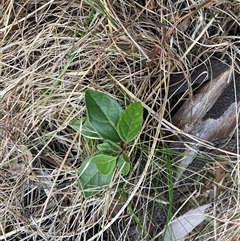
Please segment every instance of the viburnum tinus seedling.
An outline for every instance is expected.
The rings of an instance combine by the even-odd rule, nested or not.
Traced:
[[[85,197],[90,197],[102,191],[104,187],[110,183],[116,168],[120,169],[122,175],[128,175],[130,168],[130,162],[128,154],[126,150],[129,142],[131,142],[138,134],[142,126],[143,118],[143,108],[140,102],[136,102],[131,104],[125,109],[122,108],[117,101],[105,93],[89,89],[85,93],[85,101],[87,112],[87,116],[81,128],[81,135],[93,139],[101,139],[103,142],[97,145],[98,152],[96,155],[87,157],[83,162],[79,169],[78,175],[78,187],[83,193]],[[79,121],[72,124],[73,129],[78,129],[81,123]]]

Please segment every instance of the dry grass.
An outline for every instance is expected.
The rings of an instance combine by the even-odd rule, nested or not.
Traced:
[[[96,240],[100,237],[110,240],[117,240],[117,233],[121,232],[118,240],[134,240],[128,230],[133,230],[134,217],[123,209],[133,200],[141,202],[141,197],[145,195],[145,205],[131,205],[133,214],[142,216],[148,210],[142,210],[148,203],[155,202],[161,203],[162,199],[157,195],[153,196],[149,189],[157,185],[159,170],[164,169],[165,163],[162,146],[163,131],[167,128],[178,131],[165,119],[167,100],[161,96],[163,86],[168,86],[170,73],[183,71],[187,76],[192,69],[213,56],[219,59],[226,55],[230,57],[233,69],[239,54],[239,1],[207,1],[185,0],[173,1],[169,0],[149,1],[112,1],[108,0],[96,1],[73,1],[69,0],[49,1],[36,1],[32,0],[16,1],[3,0],[0,4],[0,94],[1,105],[0,136],[1,141],[0,186],[0,240]],[[133,100],[141,100],[146,110],[145,121],[141,135],[132,146],[133,169],[129,177],[117,179],[110,189],[94,198],[84,199],[77,187],[77,170],[85,157],[95,152],[95,143],[85,139],[71,129],[68,123],[85,115],[83,96],[87,88],[92,88],[110,93],[124,105],[124,97]],[[236,241],[240,237],[239,222],[239,181],[240,175],[239,156],[229,163],[225,167],[228,175],[223,183],[225,187],[220,195],[213,184],[214,168],[211,162],[202,174],[201,183],[206,183],[205,187],[201,189],[201,185],[196,185],[196,191],[188,199],[195,205],[215,200],[213,207],[209,212],[209,219],[205,226],[191,234],[190,240],[223,240]],[[124,201],[119,197],[116,187],[121,182],[127,183],[126,192],[130,196]],[[141,240],[140,230],[134,234],[136,240]],[[147,172],[141,172],[143,164]]]

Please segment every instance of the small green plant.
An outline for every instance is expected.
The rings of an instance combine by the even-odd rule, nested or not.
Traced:
[[[136,102],[131,104],[124,110],[113,98],[106,94],[98,91],[91,90],[87,90],[85,94],[85,101],[87,112],[87,118],[79,120],[73,123],[72,127],[77,130],[81,125],[81,134],[86,137],[93,139],[100,139],[104,141],[97,145],[98,153],[85,159],[79,169],[78,187],[83,193],[85,197],[90,197],[102,191],[104,187],[109,184],[115,172],[116,168],[120,170],[122,175],[128,175],[130,168],[130,162],[127,150],[128,143],[132,141],[138,134],[141,128],[143,119],[143,108],[140,102]]]

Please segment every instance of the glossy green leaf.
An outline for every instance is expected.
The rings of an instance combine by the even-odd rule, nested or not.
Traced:
[[[117,165],[117,166],[121,171],[121,173],[125,176],[129,173],[130,169],[130,164],[128,156],[124,153],[118,158]]]
[[[117,129],[117,124],[121,115],[122,115],[123,111],[121,107],[113,98],[108,95],[104,93],[92,90],[87,90],[85,94],[85,100],[89,121],[98,134],[104,139],[107,139],[115,142],[119,142],[121,140],[118,134]]]
[[[76,131],[78,131],[82,125],[83,124],[83,120],[81,119],[77,119],[79,120],[75,120],[70,123],[70,126]]]
[[[111,156],[102,154],[98,154],[92,158],[92,162],[93,161],[95,162],[100,173],[104,175],[109,175],[114,172],[113,171],[116,165],[116,157]]]
[[[100,173],[96,164],[93,160],[92,162],[92,157],[87,157],[84,161],[79,169],[78,186],[81,191],[82,191],[84,196],[86,197],[90,197],[97,194],[103,190],[105,186],[106,186],[111,182],[113,172],[108,175],[103,175]]]
[[[102,144],[98,144],[97,146],[98,150],[103,154],[110,155],[114,156],[112,155],[117,155],[119,151],[119,150],[117,150],[113,149],[111,145],[108,143],[100,143]],[[121,149],[119,146],[120,150],[122,150]]]
[[[75,121],[70,125],[73,129],[77,131],[81,128],[81,133],[80,131],[81,135],[82,135],[90,139],[102,139],[94,129],[87,118],[85,121],[85,123],[82,117],[81,119]]]
[[[128,106],[126,110],[125,110],[120,118],[120,119],[117,126],[119,135],[122,140],[126,142],[128,142],[132,140],[136,137],[140,130],[142,125],[143,119],[143,108],[140,102],[136,102]]]
[[[124,161],[130,163],[130,160],[128,156],[124,151],[122,154]]]
[[[114,151],[118,153],[119,152],[123,149],[117,144],[116,143],[109,140],[107,140],[107,144],[108,143],[110,148]]]
[[[89,121],[88,117],[87,119],[84,123],[82,127],[81,134],[86,137],[92,139],[102,139],[95,130]]]

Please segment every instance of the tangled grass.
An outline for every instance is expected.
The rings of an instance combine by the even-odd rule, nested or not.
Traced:
[[[165,118],[169,111],[167,95],[163,96],[162,91],[168,87],[171,74],[183,72],[187,77],[192,70],[212,57],[222,59],[227,55],[232,61],[232,67],[238,72],[237,62],[239,55],[239,17],[240,9],[238,0],[198,1],[194,0],[122,1],[99,0],[95,1],[82,0],[36,1],[32,0],[16,1],[3,0],[0,5],[0,99],[1,103],[0,122],[0,193],[0,240],[145,240],[155,239],[148,235],[148,229],[144,228],[148,203],[164,203],[158,191],[154,196],[149,188],[156,188],[159,171],[163,169],[166,162],[171,163],[173,153],[166,155],[163,147],[169,140],[165,134],[166,130],[176,133],[180,131]],[[89,199],[84,199],[77,187],[77,171],[83,160],[96,151],[96,142],[85,139],[79,132],[74,132],[69,125],[72,121],[85,116],[84,93],[89,87],[111,94],[123,105],[128,101],[140,100],[145,108],[145,120],[141,135],[131,146],[132,172],[127,178],[118,177],[104,193]],[[239,156],[233,160],[228,156],[226,165],[222,165],[225,174],[221,192],[214,181],[215,161],[208,164],[202,172],[202,177],[195,189],[183,202],[189,203],[188,207],[214,201],[214,205],[208,213],[208,219],[204,225],[190,233],[188,240],[239,240],[240,235],[239,226]],[[119,196],[118,188],[121,183],[125,183],[127,196]],[[140,231],[134,225],[141,215]],[[171,165],[166,170],[167,175],[172,175]],[[164,227],[162,225],[157,237],[160,239]],[[141,206],[140,198],[145,198],[145,207]],[[172,184],[171,180],[164,186]]]

